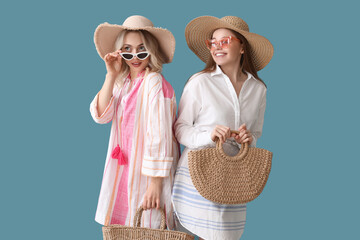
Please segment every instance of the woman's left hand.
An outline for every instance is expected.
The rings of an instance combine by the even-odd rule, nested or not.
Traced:
[[[248,142],[249,146],[252,143],[253,139],[251,132],[248,130],[247,129],[245,123],[241,125],[238,130],[241,133],[237,134],[233,133],[231,135],[232,138],[233,136],[237,143],[242,144],[246,142]]]
[[[155,208],[159,209],[160,207],[160,199],[162,191],[162,184],[163,178],[161,177],[151,177],[151,181],[149,186],[144,196],[142,206],[144,210]]]

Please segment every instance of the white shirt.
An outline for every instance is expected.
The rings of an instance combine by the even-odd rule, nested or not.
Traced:
[[[199,73],[194,75],[185,86],[179,105],[179,114],[178,119],[175,124],[175,133],[178,140],[181,144],[189,148],[196,148],[214,144],[211,138],[211,133],[216,125],[222,125],[230,127],[232,130],[236,130],[244,123],[253,136],[252,147],[256,146],[256,142],[262,133],[266,103],[266,88],[264,84],[248,73],[248,77],[243,84],[239,96],[237,96],[236,92],[228,76],[223,73],[218,65],[216,71],[209,73]]]

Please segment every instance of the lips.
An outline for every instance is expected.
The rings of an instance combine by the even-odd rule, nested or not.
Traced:
[[[214,53],[214,56],[217,57],[222,57],[226,55],[226,53],[222,52],[221,52]]]
[[[133,65],[131,66],[138,67],[141,65],[141,62],[136,62],[134,63],[130,63]]]

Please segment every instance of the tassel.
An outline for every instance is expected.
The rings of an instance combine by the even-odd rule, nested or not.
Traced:
[[[127,162],[124,156],[123,155],[123,154],[119,145],[119,143],[113,150],[111,156],[114,159],[118,159],[118,164],[121,165],[126,165],[127,163]]]

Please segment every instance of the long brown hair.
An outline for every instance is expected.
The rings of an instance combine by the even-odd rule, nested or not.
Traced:
[[[244,45],[244,52],[242,55],[240,62],[240,69],[244,70],[248,72],[254,76],[254,77],[260,81],[266,86],[265,82],[260,78],[259,77],[253,63],[250,52],[251,47],[245,37],[244,38],[241,34],[230,29],[227,30],[230,30]],[[216,64],[211,55],[207,60],[205,68],[200,72],[211,72],[215,71],[216,67]]]

